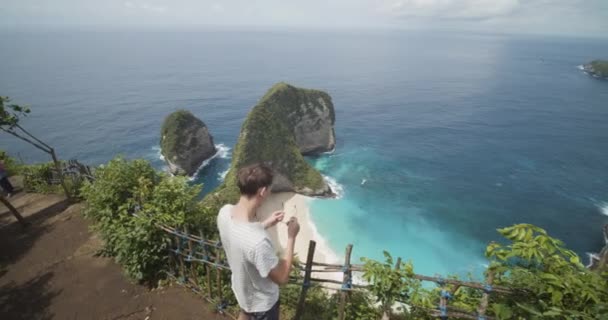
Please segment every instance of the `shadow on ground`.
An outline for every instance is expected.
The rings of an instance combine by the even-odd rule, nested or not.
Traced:
[[[14,319],[43,320],[52,319],[53,315],[48,310],[52,301],[61,291],[54,291],[50,289],[50,282],[53,277],[53,272],[47,272],[19,285],[12,281],[0,287],[0,313],[3,319]]]
[[[0,264],[0,270],[2,270],[15,263],[30,250],[39,238],[45,234],[51,232],[54,227],[52,224],[45,223],[45,221],[60,213],[66,208],[68,204],[67,200],[64,200],[25,216],[25,220],[29,222],[29,226],[25,228],[20,225],[10,212],[7,211],[0,213],[0,243],[1,247]],[[4,274],[0,271],[0,277]],[[6,209],[3,205],[1,209]]]

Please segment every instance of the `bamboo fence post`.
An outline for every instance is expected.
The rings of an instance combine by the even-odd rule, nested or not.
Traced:
[[[181,279],[179,280],[183,283],[187,282],[186,281],[186,277],[184,265],[184,260],[182,254],[181,238],[180,238],[178,229],[175,229],[177,234],[175,235],[175,239],[177,243],[177,256],[179,261],[181,274]]]
[[[67,200],[71,202],[73,200],[70,192],[65,183],[65,181],[63,171],[61,168],[60,163],[57,158],[55,152],[53,148],[49,148],[49,152],[51,156],[55,166],[55,171],[56,169],[60,177],[60,182],[63,189],[65,193]]]
[[[441,289],[440,306],[440,318],[443,319],[447,319],[447,299],[444,294],[445,288],[445,287]],[[446,313],[446,317],[442,315],[443,311],[444,309]]]
[[[176,255],[174,251],[174,237],[167,231],[169,230],[164,230],[169,236],[170,245],[169,252],[169,256],[171,269],[170,271],[172,275],[178,274],[177,273],[177,267],[178,263],[176,258],[175,255]]]
[[[198,277],[196,273],[196,264],[195,262],[191,260],[189,264],[190,268],[190,277],[193,279],[197,289],[201,289],[200,288],[198,280]],[[193,257],[195,252],[193,242],[192,244],[192,239],[188,238],[189,257]],[[185,234],[189,234],[188,230],[189,229],[185,228]]]
[[[345,255],[345,260],[343,270],[343,278],[342,289],[343,289],[341,293],[339,311],[339,315],[338,319],[343,320],[345,316],[345,308],[346,304],[347,292],[345,289],[348,285],[349,281],[353,282],[352,281],[352,273],[350,270],[350,261],[353,245],[349,244],[346,248]]]
[[[309,243],[308,253],[306,262],[304,280],[302,286],[301,294],[300,294],[297,307],[295,317],[294,315],[294,320],[298,320],[301,319],[304,310],[306,294],[310,285],[311,272],[314,255],[316,244],[312,239]]]
[[[202,245],[204,249],[204,260],[208,260],[205,264],[204,262],[206,275],[207,289],[207,294],[210,300],[211,298],[212,300],[212,292],[211,269],[208,263],[208,262],[210,258],[209,252],[207,248],[205,243],[203,241]],[[199,231],[200,239],[201,237],[202,241],[206,240],[204,239],[202,231]]]
[[[221,275],[221,268],[219,267],[221,264],[221,252],[220,248],[219,243],[215,246],[216,253],[216,257],[215,261],[216,265],[216,281],[218,297],[218,301],[221,305],[223,296],[222,296]]]
[[[494,279],[494,272],[491,270],[489,270],[487,275],[486,282],[487,288],[485,289],[481,299],[480,304],[478,310],[478,315],[480,319],[485,318],[485,314],[488,306],[490,293],[492,284]]]

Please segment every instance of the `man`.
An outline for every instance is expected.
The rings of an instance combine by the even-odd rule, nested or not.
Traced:
[[[279,320],[279,286],[288,282],[292,264],[295,240],[300,228],[296,218],[292,217],[288,223],[288,239],[285,257],[281,260],[277,256],[276,251],[273,247],[266,229],[275,225],[284,219],[284,212],[276,211],[268,219],[261,223],[257,221],[256,214],[257,210],[269,194],[273,178],[272,170],[266,166],[259,164],[255,164],[240,169],[237,174],[237,183],[241,195],[237,205],[228,204],[221,208],[217,218],[217,222],[221,240],[232,272],[231,280],[232,288],[241,309],[238,320]]]
[[[3,160],[0,160],[0,185],[5,192],[7,193],[7,197],[9,198],[13,195],[14,189],[8,178],[8,173],[6,170],[5,165]]]

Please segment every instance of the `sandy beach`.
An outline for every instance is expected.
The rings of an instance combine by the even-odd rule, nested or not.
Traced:
[[[285,212],[285,221],[287,221],[293,216],[297,217],[301,227],[295,245],[295,252],[301,261],[305,263],[310,239],[316,241],[316,248],[314,258],[314,262],[331,263],[340,263],[336,254],[330,249],[325,241],[318,233],[314,224],[311,219],[308,202],[312,199],[301,195],[293,193],[278,193],[270,195],[262,206],[258,211],[260,221],[266,219],[272,212],[283,209]],[[287,241],[287,227],[285,223],[280,223],[276,226],[268,229],[273,245],[283,254]],[[331,274],[324,274],[329,278],[336,278]],[[341,274],[337,274],[337,278],[341,278]]]

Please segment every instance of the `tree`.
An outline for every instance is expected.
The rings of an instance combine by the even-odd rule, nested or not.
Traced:
[[[70,193],[65,183],[64,177],[60,165],[53,148],[36,137],[22,127],[19,123],[22,118],[28,115],[31,111],[28,107],[9,103],[11,98],[0,96],[0,130],[1,130],[32,145],[42,151],[50,155],[57,171],[60,177],[60,182],[67,198],[70,199],[71,197]]]

